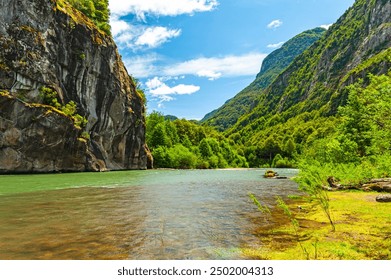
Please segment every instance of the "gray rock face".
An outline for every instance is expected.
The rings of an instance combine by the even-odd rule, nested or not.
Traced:
[[[0,90],[4,90],[0,97],[0,173],[28,172],[76,171],[139,169],[146,169],[148,151],[145,144],[145,123],[144,114],[145,108],[141,97],[138,93],[121,60],[115,44],[111,38],[100,31],[82,14],[67,5],[61,7],[52,0],[42,0],[20,1],[0,0]],[[63,105],[71,101],[77,103],[77,113],[89,120],[84,130],[91,136],[88,140],[79,138],[83,131],[73,124],[72,119],[57,111],[38,104],[43,102],[38,90],[43,86],[53,88],[58,94],[58,99]]]

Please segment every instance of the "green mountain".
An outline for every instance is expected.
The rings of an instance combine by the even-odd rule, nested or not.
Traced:
[[[322,28],[316,28],[302,33],[289,40],[278,49],[269,54],[264,60],[260,71],[253,82],[234,97],[226,102],[222,107],[207,114],[200,122],[214,127],[219,130],[223,131],[235,124],[240,117],[250,111],[261,90],[266,89],[280,73],[289,66],[290,63],[299,55],[315,42],[320,39],[326,30]]]
[[[379,75],[388,73],[391,65],[391,2],[383,0],[357,0],[351,8],[327,31],[325,35],[300,55],[264,90],[259,90],[257,98],[250,107],[251,111],[241,117],[235,125],[226,131],[226,135],[244,147],[246,157],[252,166],[268,162],[277,154],[289,157],[296,153],[301,153],[302,149],[316,140],[332,133],[338,122],[335,116],[339,107],[345,105],[348,97],[350,85],[363,79],[363,86],[368,85],[370,81],[368,74]]]

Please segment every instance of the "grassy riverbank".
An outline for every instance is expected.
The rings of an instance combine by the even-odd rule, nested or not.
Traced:
[[[299,238],[295,235],[293,227],[287,217],[279,210],[275,208],[272,215],[279,220],[286,220],[283,224],[270,225],[270,224],[260,227],[259,236],[265,245],[258,249],[243,249],[242,252],[249,258],[279,260],[320,259],[331,260],[346,260],[391,259],[391,204],[376,202],[375,198],[380,193],[351,191],[349,192],[337,192],[329,193],[332,217],[335,222],[336,231],[332,232],[331,227],[321,208],[307,201],[301,200],[294,200],[289,203],[289,207],[300,225],[298,233]]]

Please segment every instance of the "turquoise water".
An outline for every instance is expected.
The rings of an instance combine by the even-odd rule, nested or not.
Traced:
[[[239,248],[256,248],[262,245],[257,237],[260,224],[266,221],[248,198],[248,192],[254,193],[262,202],[270,207],[274,207],[275,196],[285,196],[298,193],[296,184],[290,180],[263,179],[264,170],[256,169],[244,169],[228,170],[158,170],[90,173],[0,176],[0,259],[238,259],[242,258]],[[293,177],[298,171],[290,169],[281,169],[279,175]]]

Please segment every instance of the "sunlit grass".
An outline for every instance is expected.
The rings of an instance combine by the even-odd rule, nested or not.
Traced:
[[[375,199],[378,193],[353,192],[336,192],[330,194],[331,212],[336,225],[336,232],[331,231],[327,218],[319,206],[313,208],[310,202],[300,202],[301,210],[297,210],[298,202],[290,203],[290,209],[295,209],[296,217],[300,224],[301,243],[309,253],[310,259],[343,260],[391,259],[391,204],[383,203],[378,203]],[[294,232],[290,225],[288,223],[269,230],[271,235],[262,235],[265,246],[257,249],[243,249],[242,252],[249,258],[281,260],[294,260],[307,259],[294,236]]]

